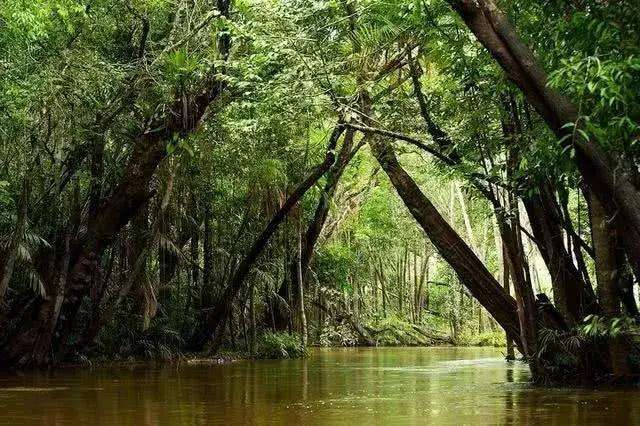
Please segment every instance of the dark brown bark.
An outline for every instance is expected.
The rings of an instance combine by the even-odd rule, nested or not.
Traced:
[[[558,190],[558,198],[560,207],[562,211],[562,216],[559,221],[561,226],[566,230],[568,240],[573,243],[571,244],[573,254],[576,260],[576,266],[582,277],[587,288],[593,295],[593,288],[583,252],[583,248],[592,258],[594,256],[592,247],[586,243],[575,229],[571,217],[569,206],[568,192]],[[578,204],[578,215],[581,216],[580,208],[580,204]]]
[[[507,258],[506,251],[504,245],[502,245],[502,249],[503,275],[503,285],[506,293],[510,295],[510,276],[509,263]],[[515,354],[513,342],[509,335],[507,333],[506,338],[506,351],[507,349],[506,358],[508,360],[515,360]]]
[[[531,196],[524,197],[523,202],[527,211],[532,231],[541,254],[551,276],[554,295],[554,303],[570,323],[580,322],[586,315],[597,312],[597,303],[590,285],[585,282],[582,275],[573,262],[573,257],[566,249],[563,232],[554,217],[559,207],[556,198],[549,186],[542,184],[539,189],[539,193]]]
[[[540,251],[551,277],[554,294],[554,302],[569,324],[573,324],[580,321],[584,316],[597,310],[597,304],[592,288],[575,265],[571,253],[565,246],[563,230],[561,224],[564,220],[562,211],[553,187],[549,181],[545,181],[538,184],[537,191],[533,194],[526,194],[521,197],[529,218],[536,244]],[[514,174],[520,159],[517,153],[523,142],[523,128],[517,103],[514,96],[503,96],[503,109],[502,126],[508,153],[507,168],[507,174],[509,181],[514,181]],[[513,208],[518,209],[517,203],[512,203]]]
[[[508,19],[492,0],[448,0],[480,42],[485,47],[501,66],[509,79],[517,85],[530,103],[565,146],[575,150],[575,163],[586,185],[598,198],[609,215],[613,216],[619,213],[624,218],[625,228],[625,247],[635,269],[640,258],[640,194],[633,182],[633,173],[623,161],[616,161],[602,150],[594,139],[586,140],[566,124],[571,123],[580,128],[577,110],[569,100],[548,86],[546,74],[534,55],[521,39]]]
[[[454,143],[449,136],[433,119],[428,108],[426,99],[422,90],[422,85],[420,81],[420,70],[416,61],[411,60],[409,61],[412,83],[413,83],[414,93],[420,109],[420,113],[427,128],[429,134],[440,148],[448,156],[444,159],[445,163],[456,164],[460,162],[461,158],[455,147]]]
[[[146,329],[150,319],[147,294],[144,293],[150,290],[143,287],[146,278],[140,278],[143,274],[152,251],[159,241],[162,223],[173,189],[173,174],[167,180],[166,189],[160,202],[156,216],[151,225],[149,225],[149,213],[148,202],[144,205],[132,222],[130,227],[132,232],[128,263],[129,269],[122,281],[122,285],[114,298],[104,302],[104,309],[96,314],[98,320],[96,326],[84,332],[76,347],[81,348],[89,348],[93,345],[94,340],[101,328],[111,320],[125,299],[136,285],[136,309],[142,318],[142,330]]]
[[[519,347],[522,354],[529,359],[532,372],[535,376],[537,372],[536,360],[538,328],[537,310],[530,277],[528,272],[529,268],[522,242],[520,231],[520,216],[517,201],[510,193],[507,198],[509,204],[503,207],[492,193],[488,192],[486,194],[493,205],[500,235],[503,245],[504,255],[513,284],[515,298],[518,308],[517,312],[520,326],[522,343]],[[509,211],[509,217],[505,211]]]
[[[619,245],[617,248],[616,255],[619,273],[619,278],[617,282],[618,288],[618,294],[623,304],[625,310],[628,316],[635,318],[637,322],[640,318],[640,314],[634,293],[634,278],[633,273],[628,263],[626,255],[623,248]]]
[[[78,308],[98,271],[99,258],[104,248],[111,244],[119,231],[139,209],[149,196],[148,185],[157,167],[165,156],[165,144],[174,129],[179,129],[181,125],[175,122],[175,117],[171,117],[163,127],[163,131],[144,133],[137,143],[121,180],[108,198],[102,202],[94,225],[81,240],[75,241],[72,251],[65,304],[71,315],[65,315],[66,321],[73,321]],[[47,338],[40,339],[42,332],[51,328],[50,324],[58,321],[52,317],[53,310],[51,305],[52,301],[42,300],[40,304],[40,312],[34,321],[38,324],[25,324],[24,330],[15,339],[13,347],[4,355],[10,363],[19,360],[20,364],[33,364],[36,359],[50,361],[50,357],[42,355],[42,351],[51,351],[50,347],[37,344],[41,340],[51,341]],[[32,350],[33,356],[26,354]],[[204,114],[204,107],[199,114]]]

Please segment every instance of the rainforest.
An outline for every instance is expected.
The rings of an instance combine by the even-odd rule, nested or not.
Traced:
[[[590,416],[612,409],[609,419],[632,423],[640,391],[617,394],[640,384],[640,313],[638,309],[640,253],[640,6],[633,0],[7,0],[0,5],[0,406],[14,420],[29,411],[23,403],[33,397],[53,404],[41,419],[96,424],[81,405],[65,405],[57,395],[119,377],[134,396],[138,381],[151,380],[159,390],[183,386],[174,368],[185,369],[183,379],[215,383],[218,394],[181,394],[185,401],[198,400],[217,408],[198,417],[166,417],[176,424],[204,421],[255,422],[259,411],[281,403],[271,422],[364,422],[367,406],[344,403],[341,416],[307,417],[304,410],[331,394],[360,392],[375,378],[361,368],[399,368],[413,383],[408,395],[453,405],[447,392],[469,383],[482,401],[500,398],[487,389],[517,382],[525,405],[512,404],[504,421],[535,422],[538,389],[565,389],[567,399],[601,397]],[[399,402],[377,419],[386,423],[432,421],[474,423],[484,417],[449,417],[434,408],[410,417],[392,417],[408,411]],[[221,403],[242,393],[273,396],[245,409]],[[448,378],[436,393],[417,367]],[[264,383],[276,371],[287,390],[285,399]],[[313,377],[344,378],[344,387],[323,389]],[[155,423],[161,419],[115,417],[110,422]],[[93,401],[96,397],[79,392],[74,401]],[[101,401],[112,415],[123,408]],[[476,408],[475,398],[460,405]]]

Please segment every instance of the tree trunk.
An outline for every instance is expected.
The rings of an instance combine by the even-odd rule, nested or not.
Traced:
[[[202,118],[209,105],[219,96],[226,85],[220,81],[212,81],[211,77],[206,80],[208,84],[199,94],[190,97],[185,109],[184,97],[179,95],[166,114],[159,114],[151,120],[143,133],[134,141],[132,152],[118,183],[100,205],[99,211],[90,227],[81,239],[72,241],[67,287],[62,309],[68,313],[55,318],[53,306],[53,301],[45,299],[38,301],[33,321],[25,322],[12,340],[12,345],[1,350],[0,359],[8,364],[35,365],[50,362],[51,340],[42,335],[50,329],[59,326],[58,318],[63,318],[73,324],[79,305],[87,293],[98,270],[99,260],[103,252],[114,240],[118,233],[150,197],[149,184],[158,166],[165,158],[167,141],[173,140],[176,135],[184,137],[198,130]],[[219,37],[218,45],[222,57],[226,58],[229,52],[230,37],[227,33]],[[229,0],[218,0],[218,9],[223,16],[229,17]]]
[[[564,245],[563,234],[562,230],[553,216],[559,206],[556,199],[548,185],[541,185],[538,194],[522,198],[537,245],[550,273],[554,295],[554,303],[569,322],[574,324],[581,321],[586,315],[597,312],[597,303],[590,287],[584,280],[582,275],[573,262],[573,258]]]
[[[513,225],[505,214],[504,209],[490,187],[484,185],[476,179],[472,179],[472,184],[492,203],[499,227],[500,234],[505,243],[506,250],[505,255],[507,260],[511,265],[511,269],[518,308],[518,315],[522,337],[518,345],[522,353],[526,356],[532,355],[536,351],[537,327],[535,303],[528,274],[528,269],[522,246],[519,230]],[[410,59],[410,66],[415,95],[419,104],[421,114],[427,127],[428,132],[443,151],[448,152],[448,156],[440,159],[450,165],[461,164],[461,158],[453,141],[431,118],[421,87],[417,65]],[[505,135],[512,136],[516,130],[505,126],[515,120],[507,120],[502,123],[505,128]],[[453,217],[453,205],[455,194],[452,186],[451,203],[450,209]],[[532,364],[532,372],[536,373],[536,366]],[[510,205],[517,207],[517,204],[511,201]],[[516,225],[520,219],[516,217]],[[509,163],[514,163],[512,158]],[[514,166],[508,165],[508,169]],[[536,359],[531,357],[532,362]],[[509,335],[509,330],[505,330]]]
[[[595,255],[596,276],[598,285],[597,291],[603,314],[606,319],[610,320],[621,315],[620,302],[617,281],[622,277],[617,255],[619,244],[616,231],[610,226],[610,219],[607,215],[602,205],[595,196],[590,196],[590,215],[592,223],[592,236]],[[631,369],[628,362],[629,348],[622,337],[613,337],[608,341],[609,361],[609,366],[614,377],[620,379],[630,375]]]
[[[504,247],[501,245],[503,256],[503,285],[506,293],[509,294],[510,292],[510,285],[509,281],[510,277],[509,264],[506,256]],[[513,341],[507,334],[506,339],[506,347],[507,351],[506,360],[515,360],[515,355]]]
[[[298,265],[297,269],[298,273],[296,278],[297,290],[297,296],[299,321],[300,323],[299,331],[301,335],[301,343],[304,349],[307,347],[307,324],[304,301],[304,278],[302,260],[303,253],[302,234],[302,228],[300,225],[298,236]]]
[[[303,239],[303,248],[301,260],[298,261],[297,256],[293,256],[293,260],[289,269],[289,276],[283,280],[278,291],[278,295],[288,301],[290,292],[294,295],[292,305],[298,304],[296,292],[291,292],[288,287],[288,283],[296,283],[299,272],[299,267],[302,268],[302,276],[304,280],[314,252],[315,246],[326,222],[332,200],[338,185],[340,179],[353,155],[357,149],[353,147],[354,136],[355,132],[349,128],[345,133],[344,139],[337,159],[335,163],[327,173],[326,182],[320,195],[313,218],[309,224]],[[289,323],[289,318],[284,318],[281,312],[276,312],[276,327],[283,331]]]
[[[399,163],[393,151],[389,145],[377,140],[372,139],[370,145],[374,155],[389,178],[411,213],[421,226],[442,257],[451,265],[464,285],[469,289],[472,294],[489,312],[500,324],[511,337],[521,347],[520,328],[518,319],[516,302],[509,296],[481,262],[470,248],[459,236],[444,219],[429,200],[425,197],[416,184]]]
[[[252,267],[281,223],[309,189],[325,174],[334,163],[335,159],[334,150],[338,140],[343,131],[342,126],[338,126],[333,131],[324,161],[312,171],[304,181],[300,183],[273,217],[251,247],[236,269],[223,293],[214,307],[207,316],[207,328],[213,334],[212,352],[216,352],[222,343],[223,334],[230,312],[233,303],[242,288],[244,282]],[[208,337],[208,335],[201,336],[197,344],[203,346]]]
[[[90,349],[95,339],[101,328],[111,320],[119,307],[138,282],[137,307],[142,317],[141,328],[146,331],[148,323],[155,312],[155,296],[146,277],[141,279],[146,267],[150,253],[159,240],[161,228],[173,189],[173,175],[170,175],[157,213],[153,223],[149,227],[149,215],[148,202],[144,205],[131,225],[134,235],[128,264],[130,269],[121,279],[122,284],[114,299],[107,301],[103,311],[97,315],[99,319],[96,325],[85,329],[81,339],[73,346],[82,349]]]
[[[623,218],[625,247],[636,273],[640,273],[640,194],[633,182],[634,172],[622,161],[613,159],[605,153],[595,140],[582,138],[575,128],[581,126],[576,108],[569,100],[548,86],[546,74],[532,52],[520,38],[508,19],[492,0],[448,0],[480,42],[485,47],[501,66],[510,80],[518,86],[529,102],[542,117],[564,146],[575,151],[575,163],[582,176],[585,183],[598,199],[611,217],[620,214]],[[572,123],[574,127],[566,127],[567,123]]]

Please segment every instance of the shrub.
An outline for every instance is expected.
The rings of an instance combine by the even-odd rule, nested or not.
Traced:
[[[275,359],[298,358],[304,358],[307,354],[307,348],[303,347],[300,336],[297,334],[282,333],[278,332],[274,333],[270,332],[262,335],[257,342],[255,357],[262,359]]]
[[[483,346],[502,347],[506,346],[506,337],[504,332],[500,331],[489,331],[477,335],[473,341],[474,346]]]
[[[318,341],[319,345],[327,347],[340,346],[349,347],[357,345],[358,339],[351,327],[345,324],[340,324],[336,325],[330,325],[323,328]]]
[[[463,333],[460,337],[458,342],[455,342],[460,346],[472,346],[495,347],[502,347],[506,346],[506,340],[505,333],[501,331],[488,331],[483,333],[477,334],[471,334]]]

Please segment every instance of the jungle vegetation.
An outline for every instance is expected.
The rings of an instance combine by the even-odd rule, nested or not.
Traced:
[[[179,353],[216,353],[229,348],[268,357],[303,353],[308,345],[440,344],[506,344],[509,357],[518,349],[538,382],[628,382],[639,374],[637,283],[640,278],[640,9],[634,1],[564,0],[8,0],[0,6],[0,363],[5,367],[48,367],[92,356],[167,358]]]

